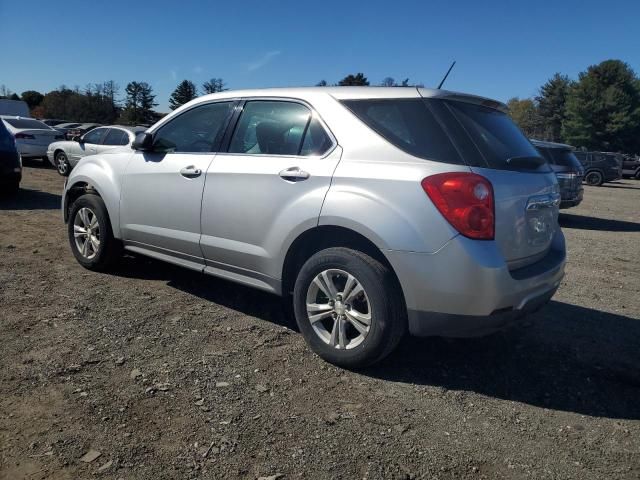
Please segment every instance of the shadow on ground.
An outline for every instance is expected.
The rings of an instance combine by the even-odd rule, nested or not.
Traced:
[[[561,213],[559,217],[559,222],[561,227],[565,228],[589,230],[600,231],[625,232],[640,232],[640,223],[594,217],[590,216],[571,214],[565,213]]]
[[[48,193],[43,191],[21,188],[16,194],[9,196],[0,196],[0,210],[52,210],[61,208],[61,195]]]
[[[407,338],[392,355],[378,365],[358,372],[363,375],[396,382],[440,387],[453,390],[472,391],[496,398],[526,403],[544,408],[604,417],[640,419],[640,351],[636,345],[640,334],[640,320],[629,317],[552,301],[540,311],[507,331],[476,339]],[[281,299],[272,295],[201,274],[140,257],[127,257],[115,274],[132,278],[160,280],[179,290],[257,318],[297,330],[291,312]]]

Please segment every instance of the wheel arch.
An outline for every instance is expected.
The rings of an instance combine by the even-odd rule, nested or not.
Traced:
[[[324,249],[334,247],[344,247],[359,250],[377,260],[387,267],[398,283],[400,289],[400,284],[393,268],[381,249],[372,241],[360,233],[345,227],[333,225],[320,225],[302,232],[290,245],[284,258],[282,270],[282,294],[287,295],[291,293],[298,273],[303,264],[314,254]]]

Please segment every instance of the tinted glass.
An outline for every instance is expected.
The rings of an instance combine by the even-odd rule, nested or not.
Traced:
[[[15,152],[16,148],[14,138],[6,128],[4,124],[0,120],[0,151],[6,151]]]
[[[479,105],[457,101],[446,102],[450,109],[463,126],[484,159],[486,167],[496,169],[540,171],[550,171],[550,167],[545,160],[514,123],[506,114],[497,110]]]
[[[580,165],[580,163],[576,157],[573,151],[567,149],[557,148],[551,148],[537,147],[537,149],[551,164],[567,167],[575,167]]]
[[[104,145],[108,145],[112,146],[119,145],[127,145],[129,141],[129,136],[125,131],[117,129],[110,129],[103,142]]]
[[[220,102],[201,105],[193,108],[176,117],[160,128],[154,135],[154,150],[161,152],[179,152],[190,153],[215,151],[220,135],[233,106],[233,102]]]
[[[101,140],[105,133],[107,129],[103,128],[99,128],[93,130],[86,134],[83,138],[84,143],[95,144],[100,144]]]
[[[330,149],[333,143],[325,130],[316,118],[312,118],[307,130],[300,153],[300,155],[307,156],[311,156],[322,155]]]
[[[232,138],[229,149],[230,153],[264,154],[279,155],[300,155],[303,145],[303,138],[306,132],[311,116],[311,111],[303,105],[291,102],[275,101],[251,101],[246,103]]]
[[[410,154],[421,158],[448,163],[462,164],[463,162],[451,141],[434,115],[422,99],[387,99],[381,100],[351,100],[343,102],[357,117],[392,144]]]
[[[15,119],[13,118],[5,118],[4,120],[8,123],[15,128],[22,129],[44,129],[48,130],[51,128],[44,123],[37,120],[24,118]]]

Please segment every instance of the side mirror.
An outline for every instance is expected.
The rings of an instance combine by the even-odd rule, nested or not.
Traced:
[[[142,132],[137,134],[135,139],[132,144],[132,149],[136,150],[145,151],[151,151],[153,147],[153,134],[146,132]]]
[[[79,143],[83,143],[83,141],[81,135],[77,135],[73,137],[72,136],[72,140]]]

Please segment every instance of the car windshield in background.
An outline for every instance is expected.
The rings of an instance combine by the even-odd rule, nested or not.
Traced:
[[[3,118],[8,123],[13,127],[19,129],[43,129],[50,130],[49,126],[37,120],[24,118]]]
[[[559,148],[540,148],[540,153],[544,155],[550,163],[561,166],[572,167],[580,166],[581,165],[573,151],[567,149]]]
[[[548,172],[550,168],[545,160],[538,152],[510,118],[503,112],[476,104],[458,101],[445,101],[450,109],[463,126],[465,130],[484,159],[486,167],[495,169],[537,171]]]

